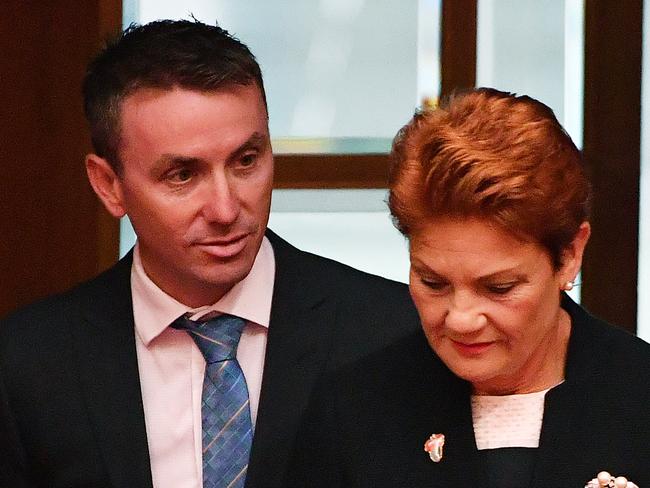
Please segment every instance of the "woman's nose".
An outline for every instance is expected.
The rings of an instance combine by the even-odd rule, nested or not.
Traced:
[[[445,324],[448,329],[458,334],[470,334],[481,330],[486,325],[487,320],[479,305],[479,300],[468,293],[460,292],[462,293],[455,293],[450,299],[446,317],[445,318]]]

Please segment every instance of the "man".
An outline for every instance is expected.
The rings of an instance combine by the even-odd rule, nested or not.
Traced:
[[[128,215],[139,238],[134,250],[107,272],[61,296],[52,297],[14,314],[0,324],[0,487],[169,487],[227,486],[282,487],[295,435],[313,386],[321,375],[344,366],[419,327],[406,287],[297,250],[266,229],[271,199],[273,164],[264,91],[259,67],[248,49],[222,29],[188,21],[161,21],[129,29],[91,63],[84,85],[85,106],[96,153],[86,156],[86,168],[91,185],[109,212],[116,217]],[[228,357],[215,364],[203,347],[221,343],[212,336],[220,319],[241,324]],[[227,407],[218,406],[206,413],[213,398],[232,403],[237,395],[236,416],[207,425]],[[227,393],[215,392],[223,383],[212,375],[218,369],[231,371]],[[235,450],[240,460],[230,462]]]

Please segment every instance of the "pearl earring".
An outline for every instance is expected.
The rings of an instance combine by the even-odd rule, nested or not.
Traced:
[[[562,290],[566,291],[570,291],[572,290],[574,286],[574,282],[572,281],[566,281],[561,288]]]

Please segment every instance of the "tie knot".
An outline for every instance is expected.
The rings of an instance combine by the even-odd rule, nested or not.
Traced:
[[[245,323],[243,319],[231,315],[223,314],[204,322],[198,322],[190,320],[184,316],[179,317],[170,325],[174,328],[187,331],[193,339],[205,358],[208,364],[223,361],[230,359],[235,359],[238,345]]]

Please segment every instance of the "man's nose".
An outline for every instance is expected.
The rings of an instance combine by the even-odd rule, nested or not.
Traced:
[[[470,334],[480,331],[486,325],[487,320],[479,305],[479,298],[474,296],[471,292],[461,291],[454,292],[450,298],[445,322],[447,329],[459,335]]]
[[[240,204],[237,195],[236,189],[226,174],[217,174],[206,181],[206,186],[203,195],[203,214],[208,222],[215,223],[222,225],[229,225],[235,222],[239,216],[240,208]]]

